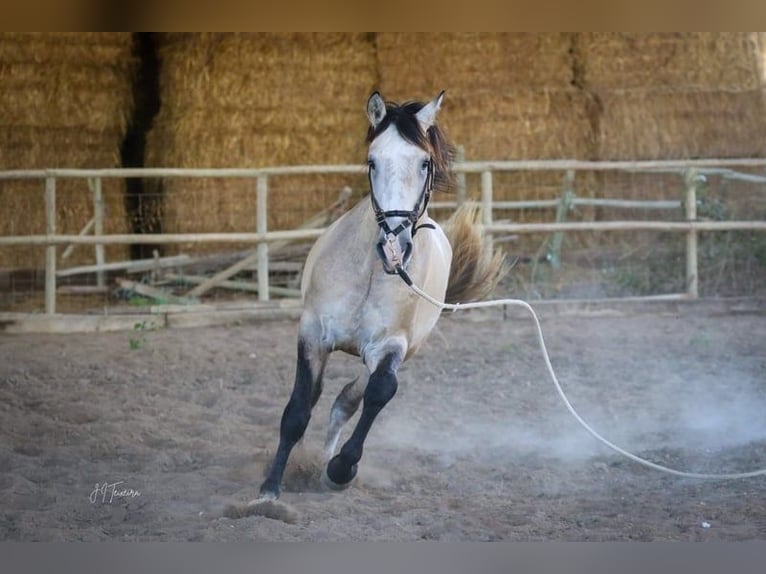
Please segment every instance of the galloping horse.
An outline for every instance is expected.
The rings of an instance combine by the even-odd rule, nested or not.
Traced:
[[[482,233],[477,226],[475,208],[460,208],[443,229],[428,216],[427,206],[432,193],[449,187],[452,150],[435,120],[444,96],[444,91],[429,103],[411,102],[401,105],[385,101],[377,91],[370,96],[367,105],[369,151],[368,156],[369,196],[336,221],[317,241],[308,255],[302,280],[304,306],[299,327],[295,384],[281,419],[279,445],[266,478],[260,488],[260,500],[273,500],[280,496],[280,485],[290,452],[305,433],[313,408],[322,393],[322,376],[329,354],[337,349],[361,357],[368,373],[343,386],[332,407],[325,448],[328,462],[322,477],[324,483],[335,490],[347,487],[355,477],[365,441],[375,418],[397,392],[397,370],[423,343],[439,319],[440,310],[414,294],[406,283],[411,281],[442,302],[468,302],[488,295],[507,268],[501,255],[485,248]],[[336,455],[336,449],[342,428],[362,403],[363,407],[354,431]]]

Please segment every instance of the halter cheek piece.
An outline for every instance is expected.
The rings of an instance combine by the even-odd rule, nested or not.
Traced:
[[[368,169],[368,179],[370,187],[370,195],[372,207],[376,218],[376,222],[390,241],[409,227],[413,226],[412,234],[413,238],[420,228],[428,228],[435,229],[435,225],[429,224],[416,225],[417,221],[424,213],[430,200],[434,182],[434,173],[433,160],[429,158],[427,175],[423,188],[416,204],[412,210],[392,210],[384,211],[376,200],[372,183],[371,165]],[[385,218],[389,217],[401,217],[406,218],[392,230]],[[409,278],[400,264],[399,264],[394,271],[385,271],[390,274],[399,274],[406,282]],[[379,243],[376,248],[382,260],[386,259],[383,249],[383,245]],[[406,260],[412,248],[411,244],[402,258]]]

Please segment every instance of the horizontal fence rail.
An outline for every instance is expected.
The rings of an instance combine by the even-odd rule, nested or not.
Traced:
[[[238,242],[246,242],[255,244],[289,240],[316,239],[325,229],[308,229],[306,230],[287,230],[266,232],[262,233],[256,232],[189,233],[147,234],[114,234],[98,236],[70,235],[33,235],[0,237],[0,245],[30,245],[34,246],[70,244],[95,245],[104,244],[127,244],[135,242],[145,242],[163,244],[205,242],[219,243]]]
[[[659,200],[627,200],[584,198],[573,197],[569,204],[574,207],[581,206],[618,208],[619,209],[678,209],[684,206],[681,201]],[[535,209],[548,209],[558,207],[561,202],[560,198],[550,200],[492,201],[493,209],[516,209],[520,210]],[[454,209],[461,203],[456,201],[444,202],[433,202],[429,204],[429,209]]]
[[[336,165],[281,166],[258,168],[161,168],[49,169],[0,171],[0,180],[7,179],[82,178],[149,178],[182,177],[205,178],[211,177],[228,178],[254,178],[264,176],[326,174],[364,174],[367,169],[367,165],[346,164]],[[568,170],[583,171],[609,171],[614,170],[644,172],[668,172],[679,173],[688,169],[696,169],[701,173],[719,173],[730,171],[721,168],[766,167],[766,158],[744,158],[736,159],[661,160],[651,161],[591,161],[569,160],[467,161],[456,163],[451,167],[454,173],[473,173],[505,171],[536,171],[543,170],[564,171]],[[763,178],[746,174],[739,174],[743,177]]]
[[[161,244],[188,243],[227,243],[236,242],[257,244],[288,240],[317,239],[324,231],[323,227],[318,229],[273,231],[264,233],[251,232],[156,234],[120,234],[97,236],[65,235],[37,235],[0,237],[0,246],[17,246],[21,245],[42,246],[75,244],[76,245],[110,245],[143,242]],[[740,230],[766,230],[766,221],[679,221],[675,222],[619,220],[613,221],[544,223],[515,224],[511,223],[493,223],[485,226],[485,231],[491,233],[537,233],[560,232],[611,231],[667,231],[704,232]]]
[[[44,183],[43,195],[46,209],[46,234],[6,236],[0,237],[0,246],[44,246],[46,250],[45,285],[45,310],[49,315],[56,312],[56,277],[66,276],[56,270],[57,246],[94,245],[98,286],[103,286],[104,272],[111,267],[104,259],[104,245],[146,243],[156,244],[241,242],[257,245],[258,297],[262,302],[269,299],[269,244],[273,242],[316,239],[325,229],[301,229],[268,231],[267,202],[270,178],[293,175],[360,175],[368,169],[363,165],[309,165],[254,168],[203,169],[169,168],[57,169],[0,171],[0,181],[17,180],[39,180]],[[574,160],[460,161],[452,167],[459,179],[466,174],[479,174],[482,222],[490,242],[495,234],[554,233],[554,243],[560,247],[562,232],[663,231],[686,233],[686,293],[666,296],[698,297],[697,256],[697,233],[738,230],[766,231],[766,221],[704,221],[697,218],[697,185],[709,175],[766,185],[766,177],[735,171],[744,168],[766,168],[766,158],[655,161],[605,161],[595,162]],[[253,180],[257,202],[254,232],[139,234],[103,234],[104,213],[101,187],[103,179],[116,178],[239,178]],[[638,173],[674,173],[683,178],[685,197],[683,201],[578,198],[570,189],[577,171],[620,171]],[[561,199],[525,201],[493,201],[493,173],[513,171],[564,171],[566,189]],[[56,181],[66,179],[86,179],[93,195],[94,215],[78,235],[56,233]],[[678,221],[614,221],[564,222],[561,215],[574,206],[585,206],[633,209],[680,210],[684,217]],[[557,221],[548,223],[515,224],[493,221],[493,209],[557,209]],[[438,201],[431,204],[432,209],[453,209],[465,199],[458,189],[458,201]]]
[[[677,231],[694,232],[744,230],[766,230],[766,221],[695,221],[681,222],[637,221],[626,221],[573,222],[553,223],[507,224],[492,224],[485,227],[486,231],[491,233],[498,232],[521,233],[598,231]]]

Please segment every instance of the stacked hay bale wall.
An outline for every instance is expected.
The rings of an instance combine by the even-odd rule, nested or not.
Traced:
[[[754,58],[754,34],[684,34],[454,33],[429,34],[378,33],[373,34],[168,34],[160,37],[162,107],[149,138],[148,166],[233,167],[317,163],[357,163],[364,160],[364,101],[375,87],[391,100],[427,99],[444,89],[448,90],[440,122],[467,159],[638,159],[757,155],[763,154],[763,100]],[[255,184],[249,181],[167,180],[164,184],[164,230],[169,231],[249,231],[255,228]],[[293,227],[333,201],[342,183],[337,177],[272,180],[269,228]],[[532,172],[494,175],[496,199],[558,199],[564,188],[562,173]],[[650,197],[643,183],[612,176],[580,173],[575,185],[578,196]],[[550,220],[549,211],[513,211],[498,217],[523,221]],[[665,197],[679,187],[677,181],[651,179],[650,189]],[[469,193],[479,194],[479,179],[469,178]],[[579,218],[599,217],[595,211],[579,209]],[[357,192],[367,191],[361,176],[354,186]]]
[[[758,33],[686,33],[583,33],[578,38],[578,54],[582,61],[584,87],[593,94],[601,106],[597,130],[598,160],[636,160],[747,157],[763,157],[766,152],[766,116],[761,68],[762,51]],[[684,198],[683,178],[679,175],[632,175],[621,173],[601,173],[595,179],[596,195],[629,199]],[[624,213],[602,212],[598,215],[605,218],[624,217]],[[657,217],[657,213],[637,212],[630,217]],[[667,217],[678,218],[679,214],[670,212]]]
[[[0,169],[73,168],[110,168],[120,166],[120,148],[131,109],[133,64],[131,33],[1,33],[0,41]],[[2,181],[0,185],[0,235],[40,234],[45,232],[44,181]],[[76,235],[93,216],[93,200],[86,181],[58,180],[57,185],[57,232]],[[127,231],[123,193],[124,183],[118,180],[105,180],[103,186],[106,215],[104,233],[123,233]],[[39,248],[0,248],[0,268],[25,268],[38,269],[44,267],[44,250]],[[94,262],[93,250],[79,246],[67,261],[67,265]],[[126,246],[107,246],[107,259],[126,259]]]
[[[704,157],[739,157],[762,156],[766,151],[764,108],[758,62],[762,57],[758,35],[750,33],[588,33],[581,36],[581,52],[585,62],[585,84],[598,98],[604,108],[600,122],[598,158],[603,159],[664,159]]]
[[[363,163],[365,126],[364,102],[376,83],[373,38],[364,34],[257,34],[163,34],[159,40],[161,108],[147,142],[147,165],[158,167],[264,167],[281,165]],[[165,180],[163,186],[165,232],[254,231],[256,219],[256,183],[249,180]],[[348,178],[314,177],[271,178],[269,189],[269,229],[294,227],[334,201]],[[199,246],[195,251],[216,250],[221,246]],[[359,177],[355,187],[361,194],[364,178]]]

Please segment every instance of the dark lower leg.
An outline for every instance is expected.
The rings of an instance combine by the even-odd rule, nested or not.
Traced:
[[[280,438],[278,448],[267,476],[260,488],[260,496],[279,497],[281,480],[291,451],[297,442],[303,437],[311,416],[311,410],[316,401],[321,390],[321,379],[324,360],[312,361],[307,346],[304,341],[299,341],[295,384],[290,398],[283,412],[280,427]]]
[[[397,354],[387,355],[370,377],[364,396],[363,408],[358,422],[351,436],[343,446],[338,454],[329,461],[327,468],[327,476],[333,482],[340,485],[349,483],[356,476],[357,464],[362,457],[364,442],[376,417],[395,394],[398,386],[396,375],[396,369],[400,361]]]

